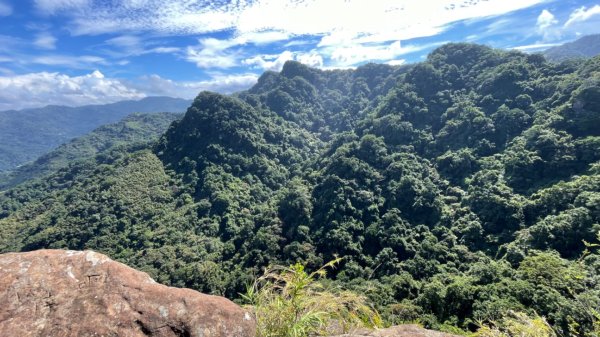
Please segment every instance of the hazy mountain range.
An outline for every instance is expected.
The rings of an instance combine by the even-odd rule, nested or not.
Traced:
[[[75,137],[80,136],[104,124],[116,122],[129,114],[136,112],[144,113],[151,112],[182,112],[191,104],[189,100],[166,97],[150,97],[137,101],[125,101],[102,105],[90,105],[78,107],[54,106],[16,111],[14,110],[0,112],[0,171],[6,171],[33,160],[46,153],[50,150]]]
[[[580,38],[572,42],[570,42],[554,47],[548,49],[543,52],[543,55],[549,60],[557,62],[570,59],[587,58],[600,54],[600,34],[596,34],[594,35],[588,35]]]

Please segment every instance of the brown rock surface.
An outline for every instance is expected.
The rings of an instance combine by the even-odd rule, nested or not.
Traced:
[[[27,253],[12,253],[0,255],[0,337],[84,337],[88,336],[123,337],[153,336],[194,337],[251,337],[255,335],[255,323],[250,314],[232,302],[222,297],[205,295],[189,289],[172,288],[156,283],[145,273],[132,269],[101,254],[90,251],[41,250]]]
[[[458,336],[422,328],[417,325],[409,324],[404,325],[400,325],[391,327],[386,329],[370,330],[362,330],[351,334],[347,334],[331,337],[461,337]]]

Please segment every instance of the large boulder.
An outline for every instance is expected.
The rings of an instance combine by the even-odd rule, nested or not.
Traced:
[[[436,331],[424,329],[417,325],[411,324],[405,324],[391,327],[386,329],[369,330],[365,330],[357,331],[353,333],[336,336],[331,337],[461,337],[458,336]]]
[[[207,295],[188,289],[173,288],[158,284],[145,273],[130,268],[123,264],[110,260],[107,256],[91,251],[40,250],[26,253],[12,253],[0,255],[0,336],[41,337],[72,337],[99,336],[114,337],[162,336],[184,337],[253,337],[255,333],[255,321],[249,313],[225,298]]]

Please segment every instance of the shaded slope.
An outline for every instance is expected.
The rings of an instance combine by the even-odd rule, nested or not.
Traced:
[[[174,113],[154,113],[148,114],[134,113],[116,123],[104,125],[81,137],[76,138],[60,146],[51,152],[42,156],[33,162],[24,165],[14,170],[0,174],[0,190],[8,188],[27,180],[41,177],[67,166],[74,161],[89,159],[98,153],[113,147],[130,144],[155,142],[167,129],[172,122],[182,117],[182,114]]]
[[[572,59],[580,59],[593,57],[600,54],[600,34],[596,34],[594,35],[588,35],[580,38],[574,41],[550,48],[544,51],[543,54],[547,59],[555,62],[559,62]]]
[[[153,112],[183,112],[189,104],[188,100],[165,97],[150,97],[137,101],[126,101],[103,105],[91,105],[79,107],[49,106],[43,108],[29,109],[17,111],[0,111],[0,171],[10,170],[29,161],[34,160],[59,145],[84,134],[104,124],[113,123],[134,112],[144,113]]]

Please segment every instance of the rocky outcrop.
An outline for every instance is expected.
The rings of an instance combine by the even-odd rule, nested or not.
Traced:
[[[40,250],[26,253],[12,253],[0,255],[0,336],[38,337],[83,337],[87,336],[126,337],[151,336],[196,337],[251,337],[255,335],[255,323],[251,315],[232,302],[222,297],[205,295],[189,289],[173,288],[158,284],[146,274],[109,259],[104,255],[91,251]]]
[[[372,330],[368,330],[358,331],[351,334],[347,334],[331,337],[461,337],[458,336],[422,328],[417,325],[409,324],[403,325],[395,326],[385,329]]]

